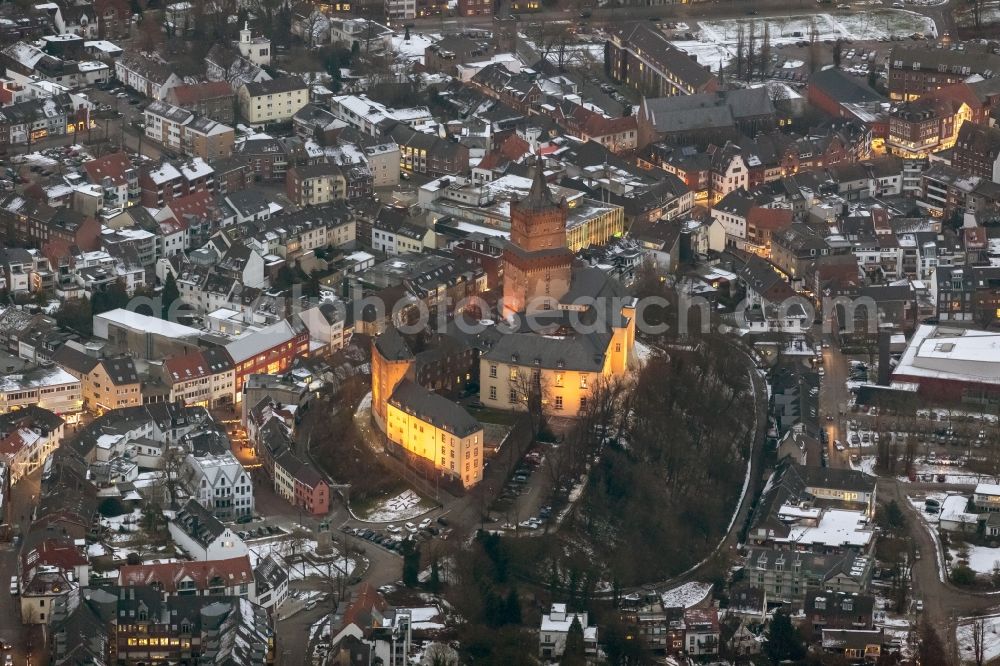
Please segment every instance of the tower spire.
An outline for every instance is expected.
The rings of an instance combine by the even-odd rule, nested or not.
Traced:
[[[529,192],[526,198],[520,204],[526,208],[539,209],[558,204],[553,199],[553,198],[544,175],[544,162],[539,148],[536,158],[535,169],[532,184]]]

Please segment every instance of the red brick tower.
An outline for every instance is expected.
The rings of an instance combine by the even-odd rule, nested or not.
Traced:
[[[515,313],[555,308],[560,298],[569,291],[573,255],[567,247],[566,235],[567,205],[565,200],[556,201],[545,180],[542,158],[538,156],[532,186],[526,198],[510,203],[511,238],[504,250],[503,259],[504,272],[503,313],[506,318]]]

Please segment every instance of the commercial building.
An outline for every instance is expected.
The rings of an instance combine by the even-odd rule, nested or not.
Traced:
[[[235,376],[234,393],[237,401],[241,401],[243,383],[251,374],[277,374],[287,371],[296,357],[309,355],[309,330],[299,322],[280,321],[264,328],[249,332],[225,346],[235,366]]]
[[[929,399],[953,403],[959,402],[971,405],[988,406],[1000,402],[1000,334],[995,332],[935,325],[920,325],[908,343],[892,376],[893,383],[915,388],[918,394]]]
[[[80,379],[58,367],[38,367],[19,374],[4,374],[0,380],[0,414],[35,406],[48,410],[73,422],[83,407],[82,385]]]

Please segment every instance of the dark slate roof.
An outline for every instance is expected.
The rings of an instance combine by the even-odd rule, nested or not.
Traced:
[[[863,84],[855,77],[849,75],[837,68],[830,68],[813,73],[809,80],[809,86],[816,87],[838,102],[843,103],[858,104],[882,102],[885,98],[869,87]]]
[[[301,78],[294,76],[287,76],[259,82],[246,84],[247,91],[253,97],[264,95],[284,93],[296,90],[303,90],[308,88]]]
[[[83,375],[88,374],[98,365],[100,359],[91,356],[81,351],[70,345],[64,344],[52,354],[52,361],[66,369]]]
[[[389,402],[400,409],[459,437],[465,437],[482,429],[481,424],[459,405],[404,378],[393,392]]]

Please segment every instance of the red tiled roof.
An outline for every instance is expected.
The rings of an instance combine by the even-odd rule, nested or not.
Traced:
[[[204,83],[180,85],[173,88],[171,92],[175,101],[178,106],[193,105],[200,101],[234,95],[233,87],[226,81],[214,81]]]
[[[748,213],[747,218],[747,227],[752,226],[759,230],[769,230],[774,231],[783,229],[789,227],[793,221],[793,213],[790,209],[757,207],[752,207]]]
[[[370,625],[372,610],[383,613],[390,607],[379,592],[368,583],[362,583],[349,606],[343,616],[343,627],[353,623],[363,630]]]
[[[101,184],[103,178],[109,177],[115,185],[125,184],[125,171],[132,167],[131,159],[123,152],[117,152],[84,163],[83,167],[91,181],[96,184]]]
[[[180,220],[186,215],[193,215],[200,218],[204,218],[208,217],[211,210],[215,208],[215,201],[212,193],[207,191],[201,191],[173,199],[166,205],[173,214],[176,219]]]
[[[86,557],[70,540],[61,537],[43,540],[30,550],[22,553],[22,572],[28,572],[39,566],[48,566],[55,567],[63,571],[72,571],[75,567],[85,565],[88,561]]]
[[[201,562],[182,562],[130,565],[119,568],[119,585],[124,587],[137,586],[147,586],[155,583],[161,586],[163,591],[169,593],[176,592],[179,583],[186,580],[194,581],[196,589],[203,590],[208,589],[213,581],[221,581],[224,586],[247,584],[253,582],[253,570],[248,555],[236,558]]]
[[[210,374],[209,366],[201,352],[193,352],[169,358],[164,361],[164,369],[166,370],[167,380],[176,383],[208,376]]]

